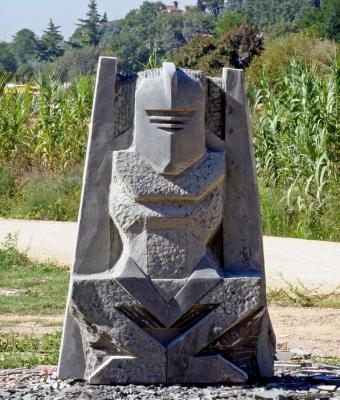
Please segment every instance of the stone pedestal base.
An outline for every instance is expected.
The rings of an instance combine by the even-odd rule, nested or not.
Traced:
[[[201,287],[204,283],[213,287],[201,298],[195,298],[195,286],[190,278],[187,283],[171,301],[166,302],[152,286],[151,282],[147,277],[130,270],[131,274],[114,278],[107,276],[94,279],[83,279],[75,277],[71,303],[72,316],[80,328],[84,352],[86,356],[86,366],[84,377],[89,383],[103,384],[202,383],[206,384],[229,383],[242,383],[254,375],[261,376],[272,376],[274,341],[266,307],[262,301],[263,281],[260,277],[218,277],[213,283],[212,278],[199,277],[195,283]],[[136,285],[149,294],[144,301],[131,296],[126,290]],[[159,310],[161,303],[163,311],[162,318],[154,313],[152,303]]]

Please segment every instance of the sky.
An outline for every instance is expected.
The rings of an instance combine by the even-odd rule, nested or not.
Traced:
[[[23,28],[27,28],[32,30],[40,37],[42,33],[42,30],[46,28],[51,16],[53,22],[61,27],[61,32],[67,40],[75,29],[75,24],[78,18],[84,18],[87,11],[88,0],[0,0],[0,41],[11,41],[14,34],[19,30]],[[99,14],[103,14],[106,10],[109,20],[117,19],[125,16],[129,10],[140,7],[144,0],[97,0]],[[197,0],[178,0],[180,9],[188,5],[197,4]],[[173,0],[162,0],[166,4],[171,4]]]

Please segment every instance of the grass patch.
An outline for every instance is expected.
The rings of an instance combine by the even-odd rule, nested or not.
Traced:
[[[56,365],[58,361],[59,349],[61,338],[61,331],[53,334],[45,334],[38,336],[30,334],[25,335],[21,335],[13,333],[4,334],[0,334],[0,369],[4,369],[22,367],[33,367],[39,365]]]
[[[75,221],[77,218],[80,198],[82,173],[79,168],[75,168],[67,172],[61,173],[41,172],[36,170],[23,173],[15,172],[15,170],[5,167],[0,167],[0,215],[4,217],[23,219],[56,220],[61,221]]]
[[[6,240],[0,247],[0,289],[18,291],[13,295],[2,296],[0,304],[0,314],[53,315],[63,313],[65,308],[68,284],[69,280],[69,271],[65,268],[61,268],[52,263],[46,263],[36,264],[29,260],[26,255],[18,251],[16,245],[16,239],[13,235],[9,235]]]
[[[329,366],[340,367],[340,358],[334,357],[313,357],[313,362],[329,365]]]
[[[308,288],[300,281],[293,283],[289,282],[282,278],[286,286],[278,289],[267,288],[267,298],[269,303],[274,302],[282,306],[289,306],[312,307],[331,308],[340,309],[340,298],[339,287],[333,291],[328,293],[320,293],[319,288],[320,287]]]
[[[265,186],[260,180],[259,185],[261,205],[262,221],[264,234],[270,236],[289,237],[305,239],[324,240],[340,242],[340,203],[337,196],[332,197],[330,196],[327,204],[322,211],[316,212],[301,210],[288,206],[286,201],[284,201],[285,191],[279,187]]]
[[[17,251],[16,237],[9,234],[4,243],[0,244],[0,290],[7,291],[14,295],[2,295],[0,305],[0,314],[31,315],[52,315],[64,313],[69,277],[69,272],[65,268],[61,268],[51,263],[34,264],[24,253]],[[33,367],[39,365],[56,365],[58,361],[59,349],[61,338],[61,329],[54,333],[49,333],[40,335],[11,333],[0,333],[0,369],[23,367]]]

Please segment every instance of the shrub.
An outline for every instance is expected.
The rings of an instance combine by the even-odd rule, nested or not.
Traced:
[[[64,81],[70,81],[78,78],[83,75],[90,75],[95,72],[98,61],[99,54],[99,50],[95,47],[91,46],[87,46],[80,48],[70,48],[66,50],[63,56],[59,57],[52,63],[46,65],[43,71],[46,76],[56,73],[60,75]]]
[[[34,171],[23,173],[16,178],[5,168],[0,168],[0,186],[3,181],[4,185],[0,191],[0,215],[9,217],[29,219],[52,220],[68,221],[77,219],[80,197],[82,172],[77,167],[64,173],[54,173]]]
[[[255,57],[251,65],[246,71],[247,83],[259,86],[264,72],[268,80],[271,84],[283,74],[289,68],[292,58],[298,59],[303,63],[308,64],[315,61],[319,73],[327,73],[327,69],[323,69],[322,65],[331,66],[336,55],[336,46],[331,40],[316,38],[311,32],[305,31],[297,33],[291,33],[285,36],[270,40],[265,42],[264,50],[260,56]]]
[[[263,37],[257,32],[255,28],[251,27],[246,23],[243,23],[239,26],[235,26],[229,31],[215,38],[211,35],[207,36],[199,36],[195,37],[186,45],[181,48],[177,54],[173,57],[173,61],[178,65],[182,67],[197,69],[203,71],[206,75],[216,76],[221,75],[221,68],[229,66],[236,68],[244,68],[248,67],[254,56],[261,53],[263,46]]]

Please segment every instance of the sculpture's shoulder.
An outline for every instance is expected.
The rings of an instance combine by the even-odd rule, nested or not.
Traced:
[[[152,167],[145,161],[143,157],[134,151],[127,150],[113,152],[113,176],[127,186],[133,194],[137,201],[160,201],[175,200],[187,201],[196,200],[204,196],[222,183],[225,175],[224,152],[208,152],[201,160],[178,176],[167,176],[161,175],[154,171]]]

